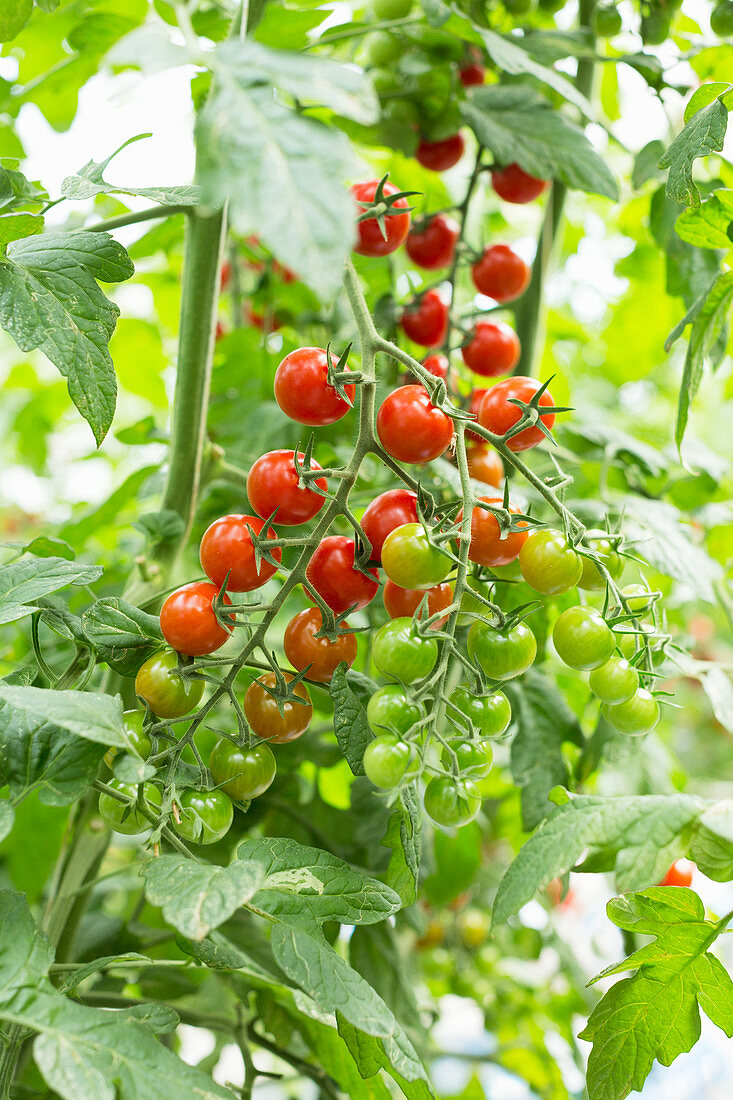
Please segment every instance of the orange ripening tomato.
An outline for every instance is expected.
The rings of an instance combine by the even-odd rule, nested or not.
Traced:
[[[257,736],[274,744],[285,744],[301,736],[309,726],[312,716],[313,710],[307,690],[302,683],[298,683],[294,690],[297,700],[282,701],[270,693],[276,690],[277,678],[273,671],[261,676],[250,685],[244,696],[243,705],[244,714],[252,730]],[[286,671],[283,675],[287,683],[295,678]]]
[[[295,669],[301,672],[308,670],[306,674],[310,679],[325,683],[330,681],[337,666],[344,660],[350,668],[357,655],[356,634],[339,631],[338,638],[331,642],[325,637],[315,637],[322,627],[322,613],[318,607],[310,607],[300,612],[289,622],[284,634],[284,645],[285,655]],[[349,625],[342,622],[340,628]]]
[[[528,536],[528,526],[525,522],[520,525],[522,529],[510,532],[501,537],[502,533],[498,520],[494,514],[479,503],[473,510],[471,522],[471,536],[469,548],[469,557],[471,561],[489,567],[497,567],[506,565],[516,560],[523,544]],[[499,506],[504,505],[500,497],[481,497],[478,501]],[[508,511],[517,515],[521,511],[509,502]],[[463,514],[462,508],[457,517],[457,523],[461,522]]]
[[[501,485],[504,478],[504,467],[501,457],[490,444],[482,443],[471,444],[467,447],[466,454],[469,473],[472,478],[497,488]]]

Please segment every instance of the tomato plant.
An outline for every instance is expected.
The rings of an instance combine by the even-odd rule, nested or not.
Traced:
[[[498,383],[487,391],[480,407],[478,417],[480,425],[498,436],[502,436],[509,432],[513,432],[506,442],[507,447],[514,452],[520,452],[535,446],[546,438],[543,429],[536,423],[514,432],[515,426],[523,420],[524,411],[517,401],[529,407],[535,399],[538,406],[554,406],[552,397],[547,389],[540,393],[541,386],[536,380],[524,377],[514,377]],[[540,413],[539,420],[548,432],[554,425],[555,417],[554,413]]]
[[[553,629],[553,643],[560,658],[573,669],[586,670],[598,668],[606,663],[612,655],[615,648],[615,638],[599,611],[589,607],[577,606],[568,609],[559,616]]]
[[[199,554],[202,569],[217,588],[222,588],[226,582],[227,590],[237,592],[248,592],[263,586],[277,571],[277,567],[260,553],[259,558],[252,536],[261,536],[265,523],[260,517],[232,513],[215,521],[206,530],[201,540]],[[276,546],[269,551],[277,563],[282,560],[282,551]],[[265,537],[269,540],[275,540],[277,536],[273,528],[268,526]]]
[[[232,824],[234,811],[231,801],[223,790],[197,790],[189,788],[183,792],[179,800],[180,819],[174,822],[174,829],[179,836],[191,842],[204,845],[214,843],[226,836]]]
[[[422,166],[436,172],[443,172],[456,165],[463,155],[465,148],[465,140],[459,132],[445,139],[432,142],[422,139],[419,143],[415,154],[416,158]]]
[[[523,674],[534,662],[537,651],[536,638],[526,623],[520,622],[508,628],[497,629],[480,620],[476,620],[470,628],[467,642],[469,655],[476,660],[483,671],[490,679],[499,681],[514,678]]]
[[[486,444],[471,444],[466,451],[466,458],[468,470],[470,477],[499,489],[504,479],[504,466],[501,458],[493,448]]]
[[[427,605],[426,615],[421,610],[417,618],[430,617],[449,608],[453,601],[453,589],[450,583],[440,583],[427,588],[403,588],[388,578],[384,586],[383,595],[384,607],[391,619],[406,617],[413,617],[425,600]],[[437,618],[431,629],[438,629],[447,621],[448,615]]]
[[[459,686],[452,691],[449,700],[453,707],[472,724],[481,737],[499,737],[505,733],[511,720],[511,706],[505,694],[500,691],[483,694],[478,694],[468,691],[465,687]]]
[[[252,682],[245,693],[243,703],[243,713],[253,732],[262,739],[275,744],[285,744],[298,738],[306,731],[311,721],[313,710],[307,688],[300,682],[295,683],[292,689],[287,687],[294,678],[290,673],[283,673],[280,684],[275,672],[269,672]]]
[[[472,511],[469,548],[468,555],[471,561],[484,566],[493,567],[506,565],[516,560],[528,535],[527,524],[519,520],[516,530],[509,530],[501,526],[496,514],[482,505],[488,504],[500,509],[504,506],[500,497],[481,497]],[[519,509],[509,503],[507,510],[510,516],[519,513]],[[462,521],[463,509],[458,513],[457,522]]]
[[[312,426],[322,426],[335,423],[348,413],[354,400],[355,387],[347,384],[343,387],[343,396],[329,381],[329,357],[326,349],[307,347],[290,352],[280,363],[275,374],[274,387],[275,398],[282,411],[290,418],[302,424]]]
[[[164,719],[177,718],[187,714],[195,708],[201,699],[204,689],[204,680],[183,676],[179,671],[177,654],[169,650],[161,652],[147,659],[140,667],[135,678],[135,693],[149,707],[153,714]]]
[[[474,284],[479,292],[501,303],[510,302],[522,295],[529,284],[531,273],[530,266],[507,245],[499,244],[487,247],[472,268],[472,276]]]
[[[553,595],[567,592],[580,583],[583,570],[582,560],[578,554],[562,533],[554,530],[546,529],[532,534],[522,545],[519,555],[519,562],[522,574],[526,582],[537,591],[545,595]]]
[[[428,636],[421,636],[412,619],[404,617],[395,619],[383,625],[374,637],[372,648],[372,657],[376,666],[382,675],[389,679],[397,679],[405,685],[424,678],[432,671],[438,656],[438,643]]]
[[[451,216],[438,214],[423,225],[414,224],[407,238],[405,248],[410,259],[419,266],[427,270],[434,270],[450,265],[454,258],[455,246],[460,234],[460,226]]]
[[[362,529],[371,545],[371,560],[381,563],[381,555],[386,538],[395,528],[417,522],[417,495],[409,490],[401,488],[385,491],[370,502],[360,520]]]
[[[469,341],[462,346],[462,357],[467,367],[475,373],[487,377],[500,376],[511,372],[519,360],[521,348],[517,335],[508,325],[489,322],[478,322]]]
[[[540,196],[548,188],[548,181],[534,176],[526,172],[516,163],[511,163],[505,166],[492,170],[491,176],[493,187],[498,196],[507,202],[515,204],[523,204],[531,202]]]
[[[370,742],[364,753],[363,764],[366,776],[375,786],[385,789],[392,789],[414,780],[420,773],[420,760],[414,746],[392,734],[385,733],[380,735]]]
[[[404,689],[397,685],[387,685],[378,690],[370,697],[366,711],[370,727],[377,734],[387,731],[396,733],[403,736],[409,733],[422,716],[421,707],[410,701]]]
[[[264,454],[254,462],[247,477],[246,488],[248,498],[256,513],[264,519],[276,515],[277,524],[290,526],[302,524],[312,519],[322,508],[327,484],[326,478],[315,477],[314,483],[321,492],[317,492],[302,484],[298,466],[308,471],[321,471],[320,465],[314,460],[306,464],[304,454],[298,453],[296,467],[295,452],[290,450],[278,450]]]
[[[208,766],[215,783],[234,800],[246,802],[261,795],[271,786],[276,774],[276,762],[273,752],[266,743],[260,742],[248,747],[241,747],[226,739],[220,739],[214,747],[209,758]]]
[[[387,576],[394,584],[406,589],[425,589],[433,587],[443,581],[452,568],[450,559],[435,545],[431,542],[425,528],[419,523],[408,523],[395,528],[387,536],[382,547],[382,565]]]
[[[415,343],[428,348],[439,346],[445,340],[448,324],[448,307],[438,291],[428,290],[419,300],[408,305],[401,316],[401,325],[406,336]]]
[[[370,568],[363,571],[357,567],[354,541],[341,536],[328,536],[314,549],[306,571],[306,578],[324,602],[334,611],[339,614],[351,609],[358,610],[369,604],[378,591],[379,579],[376,570]]]
[[[425,811],[435,824],[444,828],[455,828],[468,823],[475,817],[481,806],[481,798],[475,783],[470,779],[455,779],[447,776],[430,779],[425,787],[424,800]]]
[[[319,635],[323,628],[322,614],[319,608],[313,607],[299,612],[288,624],[284,632],[283,645],[285,655],[296,670],[307,673],[308,678],[325,683],[330,681],[337,666],[344,660],[350,667],[354,662],[357,654],[357,644],[356,635],[339,628],[334,639]]]
[[[432,460],[444,452],[450,445],[453,434],[453,422],[444,412],[432,404],[429,397],[421,385],[408,385],[393,391],[385,399],[379,409],[376,424],[379,440],[389,454],[401,461],[416,464],[423,464]]]
[[[402,245],[409,231],[410,223],[409,205],[407,199],[399,196],[399,188],[387,181],[368,180],[353,185],[351,191],[359,209],[365,213],[372,209],[383,207],[382,211],[374,216],[361,216],[356,225],[357,237],[355,251],[361,255],[375,257],[385,256],[394,251]]]

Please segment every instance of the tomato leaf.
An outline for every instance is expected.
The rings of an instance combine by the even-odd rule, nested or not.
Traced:
[[[8,801],[4,799],[0,801],[0,840],[3,840],[11,831],[14,823],[15,813],[12,805]]]
[[[163,644],[158,616],[152,616],[116,597],[106,597],[93,604],[82,616],[82,628],[87,639],[95,649],[100,659],[107,662],[114,670],[124,675],[133,675],[147,657]]]
[[[119,697],[98,693],[69,690],[52,690],[26,686],[14,686],[0,681],[0,700],[19,713],[27,715],[33,721],[52,723],[78,737],[104,745],[130,749],[130,740],[122,719],[122,704]]]
[[[699,207],[701,202],[699,192],[693,180],[692,169],[695,160],[722,150],[727,127],[728,112],[722,101],[716,98],[713,102],[700,110],[692,116],[659,161],[659,168],[669,168],[667,183],[667,194],[682,205]]]
[[[366,715],[366,711],[347,679],[348,669],[344,661],[336,669],[330,683],[329,691],[334,704],[334,731],[341,751],[355,775],[364,775],[364,770],[362,761],[365,749],[373,737]]]
[[[676,220],[675,229],[680,238],[700,248],[721,249],[730,249],[733,244],[733,190],[719,189],[704,199],[700,207],[685,209]]]
[[[96,566],[86,566],[55,557],[47,557],[40,559],[23,559],[0,567],[0,623],[9,623],[29,615],[39,607],[38,600],[69,585],[85,585],[95,582],[102,574],[103,570]]]
[[[400,895],[404,906],[412,904],[416,898],[421,855],[422,810],[413,784],[401,790],[399,798],[389,819],[387,830],[382,840],[382,845],[392,850],[386,876],[387,883]]]
[[[4,0],[2,11],[0,11],[0,42],[4,43],[13,39],[25,26],[31,18],[33,7],[33,0]]]

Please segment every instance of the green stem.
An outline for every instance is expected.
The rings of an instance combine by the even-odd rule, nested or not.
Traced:
[[[105,232],[119,228],[152,220],[165,218],[179,214],[191,214],[195,208],[189,205],[178,204],[169,206],[159,205],[140,211],[103,220],[90,226],[81,227],[84,232]]]

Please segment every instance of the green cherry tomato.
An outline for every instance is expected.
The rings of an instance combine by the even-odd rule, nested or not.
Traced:
[[[148,734],[143,732],[144,711],[136,708],[123,711],[123,720],[130,742],[130,746],[144,761],[150,756],[152,749],[152,743]],[[112,745],[104,755],[104,762],[111,768],[114,758],[121,749]]]
[[[642,15],[641,26],[641,34],[642,40],[645,45],[657,46],[663,44],[669,36],[671,20],[668,14],[661,11],[652,10]]]
[[[396,528],[390,532],[383,544],[381,554],[382,565],[388,578],[400,587],[408,589],[425,589],[440,583],[446,578],[452,567],[452,561],[429,542],[427,534],[420,523],[408,523]]]
[[[378,631],[373,642],[372,655],[376,666],[384,676],[408,684],[424,678],[431,672],[437,660],[438,648],[436,640],[419,634],[411,618],[401,617],[384,624]]]
[[[660,710],[658,702],[647,690],[639,688],[631,698],[617,705],[604,705],[602,709],[604,715],[617,730],[629,736],[641,736],[650,732],[654,729],[660,718]]]
[[[174,830],[182,839],[204,845],[216,842],[227,834],[233,819],[233,808],[231,800],[223,790],[202,790],[186,789],[179,798],[180,822],[172,822]]]
[[[519,555],[520,568],[525,581],[538,592],[544,595],[553,595],[567,592],[578,584],[583,570],[582,562],[580,557],[561,532],[553,530],[541,530],[532,535],[523,543]]]
[[[503,0],[503,6],[508,13],[517,15],[522,14],[527,14],[531,8],[531,0]]]
[[[612,4],[597,8],[594,18],[594,26],[596,34],[601,37],[611,37],[617,34],[621,31],[623,22],[621,14]]]
[[[624,703],[634,695],[639,686],[639,678],[636,669],[632,667],[626,659],[613,656],[606,663],[592,670],[589,677],[589,685],[594,694],[605,704],[617,704]]]
[[[589,607],[575,606],[564,611],[557,620],[553,632],[553,641],[557,654],[566,665],[577,670],[590,670],[605,664],[613,654],[616,642],[612,632],[598,611]]]
[[[112,778],[106,785],[124,796],[131,802],[126,803],[105,792],[99,795],[99,813],[109,828],[121,834],[132,835],[141,833],[151,828],[151,823],[133,804],[137,799],[138,789],[136,785],[125,783]],[[147,781],[143,786],[143,797],[146,804],[153,812],[161,807],[161,797],[159,789]]]
[[[374,785],[383,789],[391,789],[413,781],[420,773],[422,763],[414,745],[393,734],[385,733],[375,738],[366,748],[363,758],[364,772]]]
[[[623,570],[623,562],[610,540],[604,539],[593,539],[588,541],[588,547],[598,555],[613,579],[617,580]],[[582,573],[577,587],[586,590],[601,590],[605,588],[606,582],[596,563],[589,558],[583,556],[581,559],[582,563]]]
[[[161,718],[176,718],[187,714],[195,708],[201,699],[204,689],[204,681],[199,679],[184,679],[178,670],[178,656],[173,650],[166,650],[151,656],[138,670],[135,681],[135,693],[144,701],[155,715]]]
[[[616,632],[616,643],[623,656],[630,660],[644,643],[643,635],[654,637],[655,631],[651,624],[628,622],[620,627]]]
[[[710,18],[710,22],[713,33],[720,37],[729,37],[733,36],[733,0],[722,0],[722,2],[717,3],[712,12]]]
[[[216,785],[220,787],[232,798],[239,801],[247,801],[260,795],[268,789],[274,780],[276,772],[275,758],[269,746],[263,741],[247,747],[241,747],[224,738],[216,744],[209,758],[209,769]]]
[[[489,595],[488,585],[471,575],[466,578],[466,586],[461,598],[458,619],[458,624],[462,626],[473,624],[475,615],[486,615],[488,608],[473,593],[478,593],[488,599]]]
[[[404,45],[397,37],[385,31],[377,31],[369,35],[366,45],[366,56],[370,65],[381,67],[388,66],[398,59],[404,52]]]
[[[505,694],[501,690],[481,695],[474,694],[460,686],[453,690],[449,697],[449,701],[463,714],[469,719],[481,737],[500,737],[507,729],[511,720],[511,706]]]
[[[466,824],[475,818],[481,806],[481,799],[478,789],[473,781],[469,779],[459,780],[450,776],[441,776],[430,779],[425,788],[424,797],[425,811],[434,824],[444,828],[455,828]]]
[[[413,0],[372,0],[371,7],[374,14],[378,20],[390,21],[403,18],[411,11],[413,4]]]
[[[397,685],[387,685],[374,693],[367,705],[367,718],[371,729],[377,734],[388,732],[406,735],[422,716],[422,710],[417,704],[410,702],[403,688]]]
[[[508,629],[499,630],[477,619],[469,630],[467,642],[469,656],[477,661],[486,676],[493,680],[502,680],[511,679],[524,673],[533,664],[537,649],[535,636],[527,625],[521,622]]]
[[[448,743],[457,758],[459,770],[462,776],[467,776],[473,780],[483,778],[489,774],[493,763],[493,750],[490,744],[484,741],[451,738]],[[441,757],[443,765],[447,770],[452,767],[452,759],[448,750],[444,748]]]
[[[638,583],[625,586],[621,591],[626,600],[630,612],[639,613],[649,609],[653,602],[651,597],[655,594],[643,585]]]

